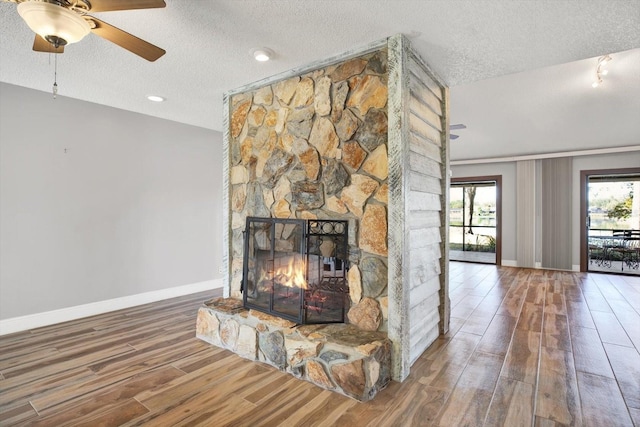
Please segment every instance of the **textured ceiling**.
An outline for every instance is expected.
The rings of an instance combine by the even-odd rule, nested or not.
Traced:
[[[94,16],[166,49],[167,54],[152,64],[94,35],[66,48],[58,61],[58,94],[216,130],[222,128],[222,94],[231,89],[399,33],[404,33],[428,64],[451,86],[451,123],[465,123],[469,128],[459,132],[460,138],[452,142],[452,159],[464,159],[639,144],[640,87],[640,1],[610,0],[488,1],[287,0],[168,0],[165,9],[99,13]],[[53,81],[53,66],[50,55],[31,51],[33,35],[17,13],[13,3],[0,2],[0,81],[50,92]],[[602,87],[593,90],[590,85],[598,56],[614,52],[610,73]],[[250,51],[263,45],[276,51],[275,60],[257,64]],[[164,95],[168,100],[158,105],[145,100],[148,94]]]

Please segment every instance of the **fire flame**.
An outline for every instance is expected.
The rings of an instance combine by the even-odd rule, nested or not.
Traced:
[[[276,269],[272,272],[268,272],[264,274],[265,279],[270,280],[280,285],[292,288],[298,288],[307,289],[307,284],[305,278],[305,266],[303,260],[292,257],[286,265]]]

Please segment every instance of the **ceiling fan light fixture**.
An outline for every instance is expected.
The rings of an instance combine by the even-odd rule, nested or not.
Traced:
[[[89,33],[91,29],[89,23],[79,15],[72,11],[61,6],[55,4],[43,2],[23,2],[18,4],[17,11],[32,31],[44,38],[55,45],[62,46],[80,41],[83,38]]]
[[[264,62],[268,61],[273,57],[274,53],[271,49],[265,48],[259,48],[261,49],[256,49],[253,51],[253,55],[255,60],[260,62]]]

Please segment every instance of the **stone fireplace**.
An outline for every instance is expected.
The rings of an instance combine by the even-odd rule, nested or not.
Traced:
[[[225,299],[210,301],[198,315],[198,336],[251,359],[263,361],[319,385],[362,400],[370,399],[391,378],[400,382],[408,375],[411,365],[439,334],[448,331],[449,311],[447,268],[448,144],[448,90],[415,53],[405,37],[398,35],[353,51],[225,93],[224,199]],[[317,268],[347,279],[344,294],[346,320],[333,325],[294,326],[305,322],[285,316],[291,322],[275,320],[253,309],[244,314],[241,303],[265,276],[264,289],[273,289],[274,269],[265,268],[262,277],[251,277],[249,264],[269,259],[266,240],[247,246],[245,238],[254,218],[281,220],[280,226],[270,225],[270,244],[292,248],[305,239],[287,241],[292,227],[320,221],[345,223],[346,237],[345,259],[319,263]],[[280,343],[284,357],[274,350],[273,343]],[[297,294],[304,307],[305,290]],[[314,256],[324,258],[321,247]]]

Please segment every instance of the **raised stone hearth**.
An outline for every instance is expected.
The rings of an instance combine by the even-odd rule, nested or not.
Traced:
[[[297,326],[291,322],[253,310],[244,309],[240,300],[228,298],[214,298],[199,309],[197,320],[197,337],[212,344],[232,351],[244,358],[265,363],[294,376],[308,381],[322,388],[334,391],[361,401],[369,401],[390,382],[391,359],[391,343],[385,333],[362,330],[351,324],[333,324]]]

